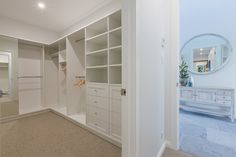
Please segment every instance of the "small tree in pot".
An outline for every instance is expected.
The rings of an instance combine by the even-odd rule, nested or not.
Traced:
[[[183,58],[181,59],[181,63],[179,67],[179,71],[180,75],[179,73],[180,83],[181,86],[186,86],[188,83],[189,77],[188,70],[188,66],[186,62],[185,62]]]

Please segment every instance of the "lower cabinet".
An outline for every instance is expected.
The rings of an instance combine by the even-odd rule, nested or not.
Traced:
[[[107,135],[113,139],[120,142],[121,140],[121,97],[120,93],[121,87],[119,86],[112,86],[100,84],[88,84],[87,87],[86,117],[86,121],[87,125],[94,129],[96,131],[98,131]]]

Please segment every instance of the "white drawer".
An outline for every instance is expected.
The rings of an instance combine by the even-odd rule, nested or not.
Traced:
[[[108,125],[109,127],[108,122],[105,122],[97,119],[93,116],[89,115],[87,115],[87,124],[95,129],[105,133],[108,133]]]
[[[115,99],[110,99],[110,111],[115,112],[121,113],[121,100]]]
[[[216,102],[217,104],[226,105],[232,105],[232,101],[228,101],[224,100],[226,101],[222,100],[217,100]]]
[[[117,99],[119,99],[120,101],[121,97],[121,87],[116,87],[110,86],[110,98]]]
[[[108,113],[108,111],[103,109],[91,106],[88,106],[87,109],[87,113],[92,116],[96,118],[97,119],[108,122],[109,118]]]
[[[218,100],[232,100],[232,96],[224,95],[226,96],[221,96],[217,95],[216,98]]]
[[[216,95],[225,96],[230,96],[234,93],[233,92],[228,90],[229,91],[225,90],[218,90],[217,92],[216,90]]]
[[[121,140],[121,127],[118,127],[114,125],[112,125],[110,126],[111,130],[110,128],[111,136],[119,140]]]
[[[102,97],[100,97],[88,95],[87,100],[87,104],[90,105],[102,108],[108,110],[109,108],[108,98]]]
[[[120,113],[112,112],[110,114],[110,121],[111,125],[114,125],[118,127],[121,127],[121,114]]]
[[[108,97],[108,91],[107,86],[100,86],[96,85],[98,86],[93,86],[89,85],[88,87],[87,85],[87,94],[90,95],[104,97]]]

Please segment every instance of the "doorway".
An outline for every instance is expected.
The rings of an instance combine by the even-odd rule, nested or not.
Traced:
[[[180,49],[179,58],[179,79],[180,84],[179,93],[179,120],[179,149],[194,156],[205,157],[230,157],[236,155],[236,136],[235,110],[235,104],[234,102],[236,85],[235,81],[236,77],[233,71],[236,66],[234,63],[236,56],[234,50],[236,39],[234,35],[236,23],[233,22],[233,16],[236,12],[234,7],[236,4],[234,0],[226,1],[221,0],[217,1],[210,0],[204,1],[180,0],[179,13],[179,22],[180,26],[179,33],[179,45]]]

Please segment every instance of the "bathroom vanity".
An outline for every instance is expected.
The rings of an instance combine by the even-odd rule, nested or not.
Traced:
[[[209,88],[203,87],[205,88],[199,87],[180,87],[180,108],[184,110],[199,113],[216,116],[226,117],[230,118],[233,123],[234,120],[234,93],[234,89],[218,88]]]

